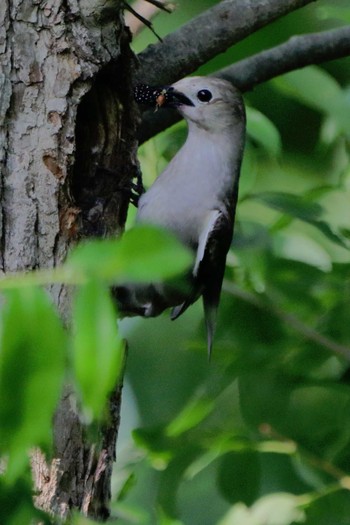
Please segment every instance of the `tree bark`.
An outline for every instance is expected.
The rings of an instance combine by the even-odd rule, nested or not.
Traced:
[[[71,245],[82,237],[117,234],[124,226],[129,196],[121,190],[136,173],[136,143],[133,137],[137,113],[132,99],[131,80],[133,56],[129,49],[129,36],[120,13],[120,1],[108,2],[97,0],[56,0],[40,1],[2,0],[0,6],[0,271],[5,273],[40,268],[50,268],[62,263]],[[36,503],[42,508],[65,518],[72,509],[79,509],[89,516],[104,520],[108,515],[110,478],[119,421],[121,387],[117,386],[110,402],[110,419],[94,443],[90,443],[78,414],[73,393],[67,385],[54,421],[54,458],[49,462],[40,451],[33,452],[33,469],[37,493]],[[64,319],[69,319],[69,289],[56,285],[49,290]]]

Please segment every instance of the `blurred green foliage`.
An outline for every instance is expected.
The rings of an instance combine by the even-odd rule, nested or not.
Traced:
[[[150,525],[285,525],[303,523],[310,525],[350,525],[350,388],[349,381],[350,337],[350,227],[350,167],[349,160],[350,58],[310,67],[281,76],[245,94],[248,120],[248,134],[241,180],[234,240],[228,260],[212,362],[208,364],[205,357],[205,334],[201,304],[196,304],[174,323],[167,318],[123,322],[122,329],[130,342],[126,375],[133,392],[125,397],[121,433],[133,431],[133,442],[126,436],[120,445],[116,475],[114,512],[119,525],[135,524]],[[330,29],[349,22],[349,1],[323,0],[297,11],[257,32],[201,68],[199,74],[209,74],[240,59],[285,41],[291,35]],[[182,122],[142,146],[140,156],[145,182],[149,186],[185,140],[187,126]],[[155,30],[162,36],[214,2],[180,2],[175,14],[160,14],[154,21]],[[146,29],[133,43],[137,52],[155,38]],[[128,421],[128,413],[137,407],[138,416]]]
[[[295,525],[350,525],[350,308],[350,203],[349,129],[350,106],[350,58],[316,67],[311,67],[282,76],[246,94],[248,129],[234,240],[229,256],[212,362],[207,362],[201,304],[194,305],[175,324],[165,315],[158,319],[122,321],[119,331],[107,286],[119,279],[169,278],[189,265],[188,254],[162,232],[143,229],[127,231],[123,243],[101,240],[77,247],[63,268],[49,272],[37,272],[2,280],[0,336],[0,452],[3,459],[0,493],[1,523],[25,525],[38,516],[32,505],[28,455],[29,448],[40,445],[50,455],[51,419],[65,378],[73,379],[87,421],[103,417],[106,398],[119,377],[124,359],[122,337],[127,336],[129,347],[112,511],[118,525]],[[289,36],[336,27],[350,21],[348,0],[321,0],[266,27],[202,67],[199,74],[209,74],[237,60],[287,40]],[[140,158],[146,186],[150,184],[185,140],[186,126],[182,122],[141,147]],[[59,281],[75,285],[72,329],[64,329],[45,291],[37,286]],[[173,15],[161,14],[154,22],[157,33],[165,35],[216,1],[182,0]],[[154,36],[146,30],[134,42],[135,51],[154,41]],[[88,525],[92,521],[77,515],[71,519],[74,525]]]
[[[0,493],[1,523],[8,525],[27,525],[37,518],[46,523],[52,522],[33,507],[29,457],[33,447],[41,447],[50,457],[52,452],[52,421],[65,379],[74,383],[82,415],[88,425],[105,419],[108,396],[117,385],[124,363],[124,347],[118,331],[117,315],[109,290],[109,284],[135,278],[160,280],[173,277],[186,271],[192,260],[191,255],[172,236],[157,228],[136,227],[120,240],[98,240],[80,245],[71,253],[63,267],[49,271],[45,270],[5,277],[0,282],[0,341]],[[61,282],[75,286],[72,304],[72,320],[66,330],[47,292],[41,286],[52,282]],[[140,247],[145,247],[139,258],[135,257]]]

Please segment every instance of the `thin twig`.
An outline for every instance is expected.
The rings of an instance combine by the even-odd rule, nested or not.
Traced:
[[[315,329],[310,327],[304,323],[294,315],[283,310],[275,304],[263,300],[251,293],[239,288],[238,286],[231,282],[225,280],[223,286],[223,290],[240,299],[261,309],[269,311],[286,323],[291,328],[307,339],[310,340],[350,362],[350,348],[340,344],[319,333]]]
[[[147,2],[152,5],[161,10],[163,10],[169,13],[172,13],[174,9],[174,5],[167,2],[164,2],[166,3],[156,0],[144,0]]]
[[[126,10],[135,18],[141,23],[141,25],[132,27],[133,25],[130,19],[126,19],[126,26],[127,24],[135,35],[136,30],[139,30],[142,25],[147,27],[157,37],[160,42],[162,42],[162,38],[156,33],[150,20],[154,15],[158,8],[153,8],[151,13],[147,13],[147,16],[144,16],[126,2],[123,2],[124,8]]]

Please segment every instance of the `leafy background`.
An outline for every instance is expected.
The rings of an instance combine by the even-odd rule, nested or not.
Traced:
[[[57,272],[20,275],[0,282],[7,290],[1,297],[0,350],[0,452],[6,459],[6,475],[0,477],[0,508],[6,525],[28,524],[33,517],[27,450],[35,443],[50,453],[52,415],[65,377],[75,380],[87,422],[102,418],[105,398],[122,369],[124,357],[123,336],[129,340],[117,464],[114,475],[112,512],[118,525],[255,525],[350,525],[350,396],[349,381],[350,191],[349,143],[350,126],[350,58],[290,73],[256,88],[245,95],[248,117],[248,135],[241,178],[235,237],[229,255],[212,362],[208,363],[201,304],[196,304],[174,323],[165,315],[155,320],[121,320],[119,334],[108,288],[117,279],[151,278],[175,275],[188,265],[188,253],[160,232],[128,230],[122,243],[97,241],[79,247]],[[322,0],[269,25],[202,67],[199,73],[205,75],[244,57],[285,41],[290,36],[340,26],[350,22],[348,0]],[[139,148],[145,184],[149,185],[185,140],[186,126],[182,122]],[[33,285],[64,281],[78,285],[73,304],[73,330],[66,332],[43,290]],[[181,0],[173,15],[161,14],[153,21],[157,32],[164,35],[216,2]],[[155,39],[147,29],[134,40],[134,50],[139,51]],[[92,523],[78,515],[73,520],[76,525]],[[131,210],[127,224],[132,228],[134,215]],[[146,240],[140,252],[140,238]],[[50,519],[40,514],[42,523]]]
[[[350,169],[349,164],[350,108],[350,58],[289,73],[260,86],[245,95],[248,113],[248,136],[241,178],[235,237],[229,256],[212,362],[206,361],[205,334],[201,304],[196,304],[174,323],[165,315],[158,319],[123,321],[122,329],[129,342],[119,456],[115,480],[117,523],[196,525],[267,524],[285,525],[295,523],[345,525],[350,523],[349,465],[350,453],[350,396],[348,368],[350,349],[349,279]],[[289,36],[333,28],[350,22],[350,11],[346,1],[322,1],[294,13],[257,32],[201,68],[198,74],[209,74],[240,59],[285,41]],[[186,124],[180,123],[139,148],[145,182],[149,185],[185,140]],[[161,37],[215,2],[183,1],[172,15],[160,14],[153,23]],[[138,52],[155,39],[147,30],[135,39],[134,47]]]

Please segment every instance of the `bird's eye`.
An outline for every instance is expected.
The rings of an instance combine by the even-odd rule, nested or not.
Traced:
[[[206,89],[201,89],[203,90],[198,91],[197,96],[198,100],[202,102],[209,102],[212,98],[212,94],[210,91]]]

